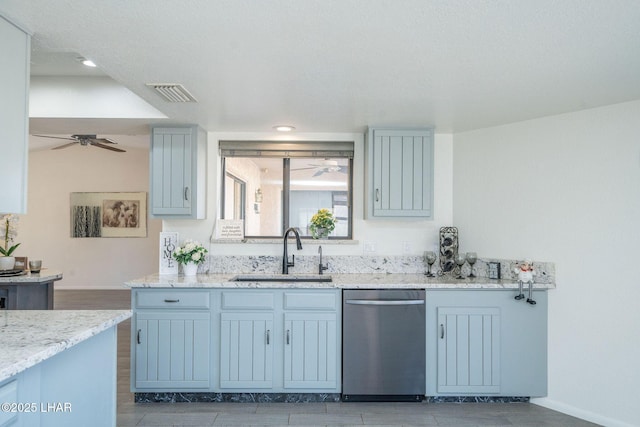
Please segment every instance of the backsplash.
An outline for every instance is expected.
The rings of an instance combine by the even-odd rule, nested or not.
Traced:
[[[421,256],[353,256],[328,256],[323,256],[323,264],[329,265],[324,274],[423,274],[426,270],[426,264]],[[234,255],[225,256],[215,255],[208,256],[208,260],[200,268],[200,272],[216,274],[247,274],[251,273],[268,274],[276,274],[281,272],[282,266],[282,256]],[[501,278],[505,280],[517,281],[517,276],[513,271],[522,260],[489,259],[479,258],[473,269],[475,275],[482,278],[488,278],[488,262],[500,262]],[[290,267],[290,274],[318,274],[319,256],[300,255],[295,257],[295,267]],[[533,265],[536,272],[535,283],[555,283],[555,263],[534,261]],[[470,274],[470,265],[464,264],[462,274],[466,277]],[[437,273],[437,261],[432,270]]]

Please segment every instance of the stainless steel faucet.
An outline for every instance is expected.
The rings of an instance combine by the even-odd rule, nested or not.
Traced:
[[[318,248],[319,258],[319,267],[318,274],[321,275],[323,274],[323,271],[328,269],[328,265],[323,265],[322,260],[322,248],[320,244]]]
[[[292,261],[290,264],[288,258],[288,253],[287,242],[289,233],[292,232],[294,233],[296,240],[297,249],[300,250],[302,249],[302,246],[299,234],[298,229],[293,227],[289,227],[285,232],[283,238],[283,255],[282,270],[282,274],[288,274],[288,268],[295,266],[295,255],[292,255]]]

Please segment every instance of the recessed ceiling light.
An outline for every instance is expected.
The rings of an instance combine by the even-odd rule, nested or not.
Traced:
[[[88,67],[96,67],[96,64],[92,61],[88,59],[84,59],[82,62],[82,64]]]
[[[288,125],[278,125],[273,127],[276,130],[282,132],[289,132],[295,130],[295,127]]]

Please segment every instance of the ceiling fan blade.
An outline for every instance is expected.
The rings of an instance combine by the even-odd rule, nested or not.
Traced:
[[[59,137],[43,135],[35,135],[35,134],[31,136],[33,136],[46,138],[57,139],[69,140],[73,141],[77,141],[78,140],[74,138],[64,137]]]
[[[310,167],[306,168],[296,168],[290,170],[292,171],[306,170],[317,169],[316,167],[315,167]]]
[[[60,146],[54,147],[53,146],[52,150],[63,149],[72,146],[79,143],[77,142],[79,141],[73,141],[75,142],[68,143]],[[59,139],[63,139],[65,138],[61,138]]]
[[[321,169],[319,170],[314,174],[311,176],[314,177],[319,176],[326,172],[326,170],[325,169]]]
[[[102,148],[118,152],[126,152],[126,150],[125,150],[107,145],[105,145],[99,142],[93,142],[91,145]]]
[[[96,143],[100,143],[117,144],[116,142],[110,139],[106,138],[93,138],[92,141],[94,141]]]

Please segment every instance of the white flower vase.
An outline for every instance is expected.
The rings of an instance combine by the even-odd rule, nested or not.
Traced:
[[[194,263],[188,263],[182,265],[183,269],[183,272],[185,276],[195,276],[197,273],[198,268],[198,264]]]
[[[3,270],[11,270],[14,268],[15,264],[15,257],[9,256],[0,256],[0,271]]]

